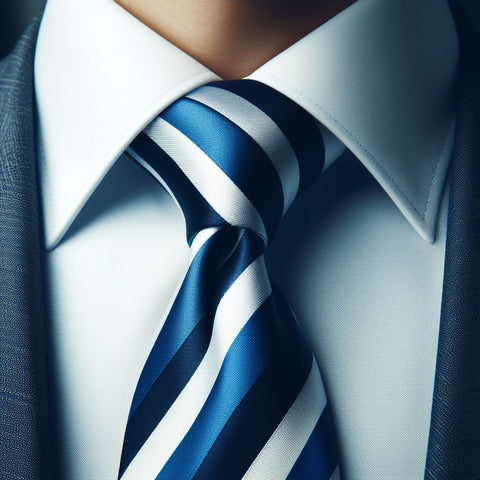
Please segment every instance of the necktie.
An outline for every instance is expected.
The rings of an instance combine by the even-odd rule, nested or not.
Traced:
[[[323,169],[324,146],[321,134],[313,118],[294,102],[264,84],[249,80],[213,82],[178,100],[158,116],[131,144],[127,152],[165,186],[182,209],[186,222],[187,238],[192,254],[190,266],[141,373],[134,395],[125,433],[119,476],[122,480],[241,479],[322,479],[339,478],[338,461],[331,416],[317,363],[293,313],[268,277],[264,254],[282,217],[298,193],[314,181]]]

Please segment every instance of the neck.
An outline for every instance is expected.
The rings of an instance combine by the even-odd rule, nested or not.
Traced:
[[[145,24],[223,78],[230,79],[243,78],[270,59],[356,1],[354,0],[174,0],[116,0],[120,5]]]

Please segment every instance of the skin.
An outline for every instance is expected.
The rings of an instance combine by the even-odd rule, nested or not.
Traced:
[[[114,0],[120,5],[156,32],[184,51],[224,79],[236,79],[245,77],[273,57],[356,1],[354,0]]]

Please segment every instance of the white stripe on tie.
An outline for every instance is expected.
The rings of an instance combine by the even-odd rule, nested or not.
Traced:
[[[154,479],[162,469],[191,427],[200,412],[212,389],[219,373],[225,357],[234,341],[242,329],[256,311],[271,294],[271,288],[267,277],[263,254],[250,264],[239,276],[225,294],[218,306],[215,316],[210,345],[203,359],[192,377],[140,450],[135,456],[122,476],[122,480]],[[248,287],[252,285],[257,285],[256,290]]]
[[[162,118],[158,116],[144,131],[153,141],[169,155],[205,199],[222,218],[232,225],[251,229],[263,237],[267,244],[267,235],[263,221],[258,212],[251,202],[230,178],[193,142],[181,132]]]
[[[282,421],[258,455],[244,476],[242,480],[256,480],[260,479],[285,480],[306,444],[324,409],[327,401],[320,374],[316,361],[313,359],[310,373],[301,391]]]
[[[298,161],[295,152],[283,132],[273,120],[262,110],[242,97],[224,89],[212,86],[204,86],[187,95],[187,98],[195,100],[222,114],[250,136],[262,148],[273,164],[279,176],[282,186],[284,201],[283,214],[289,208],[296,196],[299,188],[300,176]]]

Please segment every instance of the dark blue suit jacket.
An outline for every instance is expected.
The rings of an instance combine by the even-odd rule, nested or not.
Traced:
[[[54,478],[52,466],[56,463],[49,441],[55,420],[49,407],[53,401],[47,387],[46,325],[43,301],[41,221],[37,185],[33,81],[34,50],[39,22],[38,18],[29,27],[12,53],[0,63],[0,480],[10,480]],[[480,479],[480,66],[480,36],[473,23],[459,9],[456,13],[462,47],[458,100],[456,146],[453,160],[444,284],[435,388],[425,478],[457,480]]]

